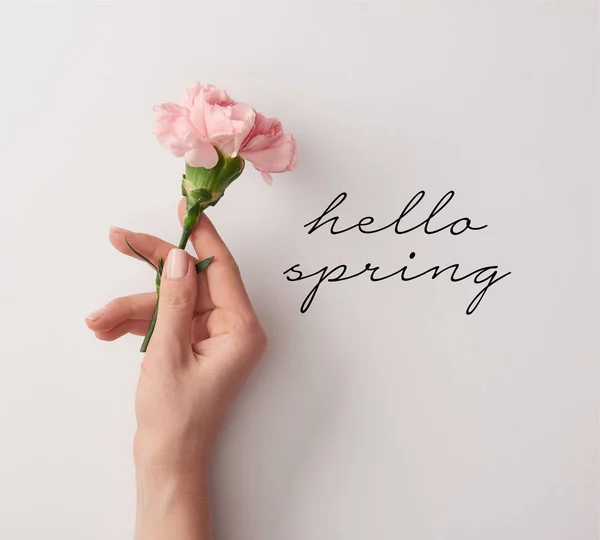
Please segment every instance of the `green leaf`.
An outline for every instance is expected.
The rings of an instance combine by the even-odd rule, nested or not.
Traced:
[[[134,249],[131,245],[126,238],[126,242],[131,251],[138,257],[142,260],[149,264],[152,268],[158,272],[158,268],[147,258]]]
[[[202,271],[208,267],[214,258],[213,256],[212,256],[208,258],[202,261],[201,261],[195,265],[197,274],[201,273]]]
[[[158,270],[159,275],[162,275],[162,273],[164,266],[164,261],[161,257],[158,261],[158,267],[157,272]]]

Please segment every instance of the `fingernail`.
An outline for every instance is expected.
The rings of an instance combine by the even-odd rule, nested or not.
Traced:
[[[90,321],[95,321],[99,319],[104,313],[105,312],[105,308],[101,308],[89,314],[85,319],[85,320]]]
[[[183,250],[179,249],[172,249],[168,255],[166,265],[166,275],[167,279],[180,279],[186,276],[189,266],[187,253]]]
[[[119,227],[113,226],[111,226],[110,231],[115,233],[119,233],[130,232],[127,230]]]

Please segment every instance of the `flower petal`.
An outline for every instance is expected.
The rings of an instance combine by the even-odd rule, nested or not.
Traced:
[[[206,109],[208,105],[203,95],[199,95],[199,97],[195,100],[190,109],[190,121],[198,134],[199,138],[203,139],[207,137],[207,129],[205,117],[206,115]]]
[[[279,138],[274,144],[264,149],[256,151],[241,151],[240,154],[243,158],[251,162],[258,171],[265,173],[274,173],[290,171],[294,168],[296,162],[297,152],[297,144],[293,134],[287,134]]]
[[[207,139],[221,150],[222,153],[228,156],[236,156],[242,143],[246,138],[250,132],[254,124],[255,116],[255,112],[253,108],[243,103],[238,103],[229,107],[222,107],[218,105],[207,105],[205,109],[206,130],[208,135]]]
[[[209,169],[213,168],[218,162],[218,154],[215,148],[209,143],[201,140],[196,146],[185,154],[185,159],[188,164],[193,167],[203,167]]]
[[[263,172],[264,173],[261,173],[263,179],[268,185],[272,185],[273,183],[273,179],[271,175],[271,174]]]
[[[191,109],[197,96],[202,91],[205,86],[198,82],[197,81],[194,85],[186,89],[183,94],[180,100],[180,105],[186,108]]]
[[[190,147],[189,141],[193,131],[189,118],[189,111],[183,107],[173,103],[164,103],[153,108],[154,116],[154,133],[161,145],[169,149],[178,157],[182,156]]]
[[[206,101],[210,104],[215,104],[223,106],[233,106],[236,102],[229,96],[225,90],[219,89],[211,85],[205,85],[204,89],[203,91],[206,97]]]
[[[269,118],[260,113],[256,113],[254,127],[242,145],[241,149],[247,151],[256,151],[264,149],[273,144],[284,135],[284,131],[280,121],[275,118]]]

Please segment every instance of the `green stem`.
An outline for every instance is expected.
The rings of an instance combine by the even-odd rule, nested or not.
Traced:
[[[160,296],[157,289],[157,300],[151,321],[140,350],[140,352],[145,353],[155,328],[158,312],[159,298]],[[178,247],[180,249],[185,249],[186,246],[192,231],[192,229],[183,228],[181,238]],[[210,258],[200,262],[196,266],[197,274],[203,270],[209,265],[213,258],[212,256]],[[159,272],[158,280],[160,280],[160,274]],[[138,253],[134,251],[134,253]]]
[[[158,294],[157,300],[151,321],[148,329],[145,336],[141,347],[139,352],[145,353],[149,344],[151,338],[155,328],[158,312],[159,296]],[[191,229],[183,228],[181,238],[178,247],[180,249],[185,249],[186,246],[192,231]]]
[[[149,344],[152,335],[156,324],[158,312],[158,296],[157,300],[153,314],[148,330],[145,336],[144,340],[140,349],[140,352],[145,353]]]
[[[192,232],[192,229],[183,228],[182,233],[178,247],[180,249],[185,249],[186,246],[190,236]]]

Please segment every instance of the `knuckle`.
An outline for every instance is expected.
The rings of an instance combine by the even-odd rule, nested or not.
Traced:
[[[268,346],[268,339],[267,335],[264,330],[263,331],[261,327],[261,331],[260,333],[257,337],[257,350],[262,354],[267,350]]]
[[[239,266],[236,261],[230,253],[222,261],[222,265],[225,270],[241,275],[241,270]]]
[[[168,282],[161,287],[161,291],[159,305],[162,303],[163,307],[178,309],[185,307],[187,307],[195,301],[195,299],[190,286],[186,283],[182,284],[179,283],[174,286]]]
[[[189,293],[182,291],[172,291],[167,294],[161,295],[160,303],[164,308],[169,309],[178,309],[188,307],[191,303],[191,299]]]
[[[118,297],[109,302],[106,306],[106,309],[110,309],[110,310],[115,312],[127,316],[131,311],[131,304],[130,300],[126,297]]]
[[[155,245],[151,251],[150,256],[148,257],[153,263],[157,265],[159,260],[159,259],[163,258],[164,260],[163,250],[161,245],[157,244],[158,245]]]
[[[254,320],[247,321],[242,328],[240,333],[241,339],[245,347],[260,355],[265,352],[268,345],[268,339],[265,331],[260,323],[257,319],[252,319]]]
[[[177,337],[166,332],[161,335],[157,338],[153,338],[151,341],[143,361],[143,365],[148,373],[154,373],[158,377],[167,378],[164,380],[175,380],[176,376],[180,371],[187,358],[187,349],[177,338]]]

